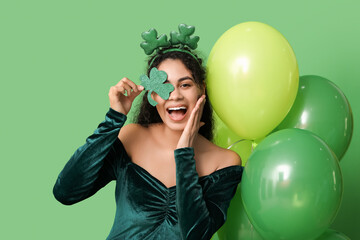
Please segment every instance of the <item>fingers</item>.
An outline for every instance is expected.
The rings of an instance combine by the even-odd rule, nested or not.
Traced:
[[[131,107],[133,101],[144,89],[144,87],[142,86],[137,85],[133,82],[127,78],[122,78],[116,85],[111,87],[109,91],[109,93],[110,107],[117,111],[124,113],[126,115],[129,111]]]
[[[118,82],[115,86],[118,90],[120,92],[125,95],[125,94],[130,97],[134,92],[136,96],[137,95],[143,90],[144,90],[144,87],[140,85],[136,85],[134,82],[127,78],[124,78]]]
[[[205,94],[198,99],[198,100],[190,116],[183,132],[180,138],[178,143],[177,148],[188,147],[192,147],[194,141],[198,132],[200,127],[204,125],[206,123],[199,121],[201,120],[202,112],[205,102]]]
[[[200,122],[202,115],[203,110],[206,100],[205,95],[202,95],[198,100],[196,106],[194,110],[196,111],[194,113],[196,117],[195,120],[196,124],[197,122],[197,125],[199,128],[205,124],[206,123],[201,124]]]
[[[198,99],[196,106],[200,108],[198,109],[201,109],[202,110],[204,105],[206,101],[206,97],[207,96],[203,95]]]
[[[198,100],[191,114],[187,124],[190,128],[189,131],[193,133],[193,134],[197,132],[199,128],[205,124],[206,123],[200,122],[204,105],[205,105],[205,94],[198,99]]]

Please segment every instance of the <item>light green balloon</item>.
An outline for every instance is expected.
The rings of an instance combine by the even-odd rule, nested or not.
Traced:
[[[215,111],[224,123],[241,138],[252,140],[266,136],[283,120],[294,102],[297,92],[299,77],[298,67],[295,55],[289,43],[281,33],[267,24],[256,22],[244,22],[229,29],[217,40],[210,53],[207,63],[207,87],[209,98]]]
[[[335,155],[324,141],[309,131],[298,129],[285,129],[274,133],[265,138],[255,149],[248,160],[242,177],[241,192],[245,209],[253,226],[262,237],[268,240],[290,239],[295,240],[312,240],[318,236],[327,229],[334,219],[338,210],[341,200],[343,190],[342,177],[338,161]]]

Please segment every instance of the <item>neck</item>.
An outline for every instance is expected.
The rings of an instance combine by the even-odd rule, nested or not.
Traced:
[[[180,138],[183,132],[183,130],[175,130],[170,128],[164,124],[159,124],[157,128],[154,133],[155,134],[159,137],[156,138],[158,138],[164,148],[171,148],[169,149],[174,150],[177,148],[179,141]]]
[[[171,149],[176,149],[180,138],[183,132],[183,130],[175,130],[171,129],[164,124],[162,126],[162,132],[163,138],[165,141],[165,143],[166,145],[171,147]]]

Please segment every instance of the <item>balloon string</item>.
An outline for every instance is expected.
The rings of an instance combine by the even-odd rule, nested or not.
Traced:
[[[231,147],[232,147],[236,144],[240,142],[245,140],[246,139],[241,139],[237,141],[230,145],[227,149],[231,149]]]

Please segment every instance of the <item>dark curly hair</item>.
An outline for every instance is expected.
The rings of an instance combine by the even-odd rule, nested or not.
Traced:
[[[191,52],[198,60],[188,53],[179,51],[165,51],[171,48],[166,48],[161,50],[155,55],[151,57],[148,61],[148,68],[147,73],[149,76],[150,70],[154,67],[158,67],[163,60],[169,59],[180,60],[191,72],[195,82],[201,89],[204,86],[206,73],[205,69],[202,65],[202,59],[197,56],[194,52],[187,48],[184,48],[184,50]],[[158,113],[156,108],[149,104],[146,93],[144,95],[140,107],[137,114],[135,116],[135,122],[143,126],[147,127],[153,123],[161,123],[162,121]],[[210,141],[212,141],[213,137],[213,113],[212,108],[205,89],[206,101],[204,107],[202,116],[201,121],[206,124],[199,129],[199,133]]]

